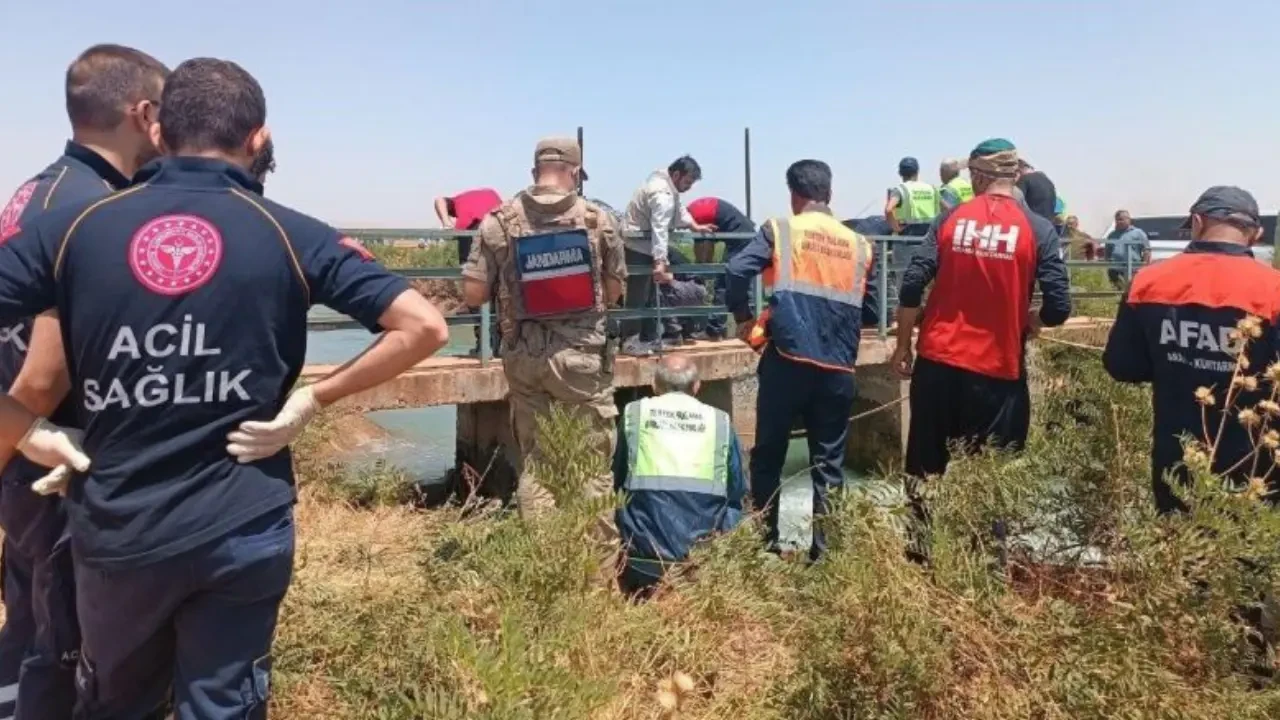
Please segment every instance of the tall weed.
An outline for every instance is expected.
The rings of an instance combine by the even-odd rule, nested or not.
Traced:
[[[1149,481],[1150,397],[1146,390],[1112,383],[1091,351],[1041,343],[1035,361],[1034,426],[1027,450],[1018,457],[992,453],[955,460],[945,477],[930,484],[934,525],[929,568],[905,560],[906,541],[897,528],[905,507],[884,508],[850,492],[826,520],[831,552],[812,567],[763,554],[756,519],[700,548],[648,604],[629,604],[611,587],[612,554],[592,533],[605,501],[572,502],[575,491],[606,465],[583,450],[584,429],[559,413],[542,426],[540,477],[547,477],[565,508],[533,522],[500,512],[420,511],[383,503],[361,508],[335,499],[316,478],[333,469],[299,459],[303,480],[298,571],[277,638],[277,716],[289,718],[594,718],[876,719],[1280,718],[1280,693],[1262,671],[1270,661],[1242,613],[1279,588],[1280,517],[1253,492],[1229,492],[1200,466],[1185,493],[1193,511],[1181,517],[1155,516]],[[1011,529],[1007,566],[995,564],[990,528],[999,519]]]

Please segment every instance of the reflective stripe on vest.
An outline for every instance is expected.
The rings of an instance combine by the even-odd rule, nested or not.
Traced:
[[[775,221],[774,265],[777,269],[774,285],[774,293],[791,292],[830,300],[861,308],[866,282],[866,272],[870,262],[870,246],[857,234],[835,221],[824,223],[822,219],[831,217],[820,213],[806,213]]]
[[[957,176],[943,186],[955,192],[959,199],[960,204],[973,199],[974,193],[971,182],[963,177]]]
[[[626,407],[624,425],[628,446],[628,475],[624,490],[629,492],[646,491],[686,492],[726,497],[728,476],[727,458],[731,429],[728,415],[683,393],[673,392],[633,402]]]
[[[902,199],[895,211],[895,215],[900,222],[910,223],[929,222],[933,220],[938,213],[938,197],[936,189],[932,186],[926,183],[918,181],[905,181],[897,187]]]

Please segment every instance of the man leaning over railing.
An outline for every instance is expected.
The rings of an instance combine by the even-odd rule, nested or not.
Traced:
[[[674,279],[670,269],[674,259],[669,250],[670,230],[686,228],[699,232],[709,232],[713,227],[697,224],[681,204],[679,197],[701,179],[701,168],[691,156],[681,156],[665,170],[654,171],[634,194],[625,211],[626,225],[624,231],[643,234],[625,239],[627,265],[648,265],[653,268],[650,274],[637,273],[628,277],[626,308],[652,307],[656,301],[654,284],[668,284]],[[635,355],[650,355],[661,340],[656,318],[625,322],[622,333],[624,338],[623,353]]]

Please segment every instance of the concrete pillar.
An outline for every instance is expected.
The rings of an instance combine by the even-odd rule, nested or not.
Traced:
[[[741,403],[735,401],[735,379],[722,379],[702,382],[696,397],[702,402],[729,413],[731,418],[735,417],[735,410],[741,407]],[[654,395],[652,388],[648,386],[639,387],[623,387],[615,389],[615,403],[621,416],[626,405],[633,401]],[[754,401],[751,408],[754,409]]]
[[[856,469],[872,469],[882,466],[900,466],[905,453],[910,419],[909,403],[902,402],[851,423],[846,445],[846,465]],[[857,376],[858,396],[854,403],[853,416],[869,411],[908,396],[909,382],[901,381],[888,365],[867,365],[858,367]]]
[[[732,379],[702,381],[697,397],[703,403],[724,411],[729,414],[732,419],[734,415],[734,383]]]
[[[749,453],[754,446],[756,429],[756,406],[758,386],[758,378],[753,374],[749,374],[732,380],[733,408],[731,415],[734,429],[737,434],[744,453]]]
[[[480,497],[510,499],[517,483],[516,463],[518,456],[510,419],[510,409],[506,400],[457,405],[455,475],[454,482],[455,492],[464,497],[470,490],[470,485],[479,475],[480,479],[476,492]]]

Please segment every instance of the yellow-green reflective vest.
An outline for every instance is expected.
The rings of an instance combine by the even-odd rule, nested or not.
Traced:
[[[971,182],[967,179],[960,176],[957,176],[943,186],[952,190],[958,197],[961,204],[973,199],[974,193]]]
[[[726,497],[728,477],[727,462],[731,428],[727,413],[707,405],[684,393],[672,392],[657,397],[645,398],[626,405],[624,424],[628,447],[628,477],[624,488],[627,492],[652,491],[687,492]]]
[[[932,222],[938,213],[938,193],[934,187],[926,183],[918,181],[905,181],[896,188],[903,199],[895,210],[895,215],[899,222],[908,224]]]

